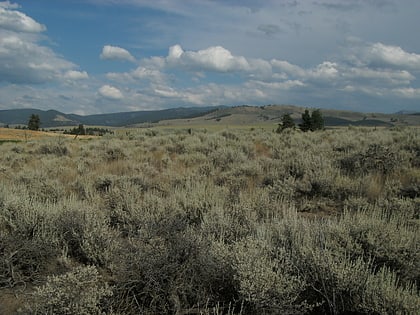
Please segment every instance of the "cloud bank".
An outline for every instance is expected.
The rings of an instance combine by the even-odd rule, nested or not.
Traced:
[[[87,72],[75,72],[76,65],[57,54],[50,48],[41,44],[42,39],[41,33],[45,31],[46,27],[25,14],[17,10],[20,6],[7,2],[0,2],[0,82],[15,84],[42,84],[59,80],[79,79],[87,76]]]
[[[18,5],[10,2],[0,2],[0,108],[20,107],[67,108],[65,112],[92,113],[131,110],[167,108],[177,106],[195,106],[252,104],[256,105],[289,103],[308,106],[377,111],[396,111],[402,108],[416,110],[420,103],[420,45],[413,38],[413,22],[420,6],[415,0],[400,2],[393,0],[359,0],[351,1],[329,0],[246,1],[199,0],[192,2],[159,0],[155,1],[137,0],[87,0],[103,9],[100,14],[117,9],[135,12],[136,18],[129,14],[118,19],[114,14],[106,16],[118,27],[91,44],[69,45],[65,37],[57,41],[48,34],[59,34],[59,27],[32,17]],[[100,15],[93,14],[81,17],[94,25]],[[86,64],[83,68],[66,55]],[[77,17],[75,12],[67,12],[71,19]],[[107,44],[119,42],[121,47]],[[63,43],[70,52],[59,46]],[[122,47],[130,47],[131,52]],[[123,62],[103,62],[110,60]]]
[[[0,29],[9,30],[19,32],[38,33],[42,32],[46,30],[45,26],[35,21],[23,13],[12,9],[17,7],[9,3],[7,3],[0,7]]]

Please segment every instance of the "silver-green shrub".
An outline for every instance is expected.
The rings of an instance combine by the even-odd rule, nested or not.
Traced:
[[[82,267],[77,267],[70,271],[61,275],[48,277],[47,282],[43,285],[36,288],[31,300],[33,301],[29,307],[28,314],[52,314],[75,315],[85,315],[104,314],[103,310],[101,306],[105,305],[105,299],[112,296],[112,291],[106,283],[103,283],[97,269],[93,266],[86,266]]]

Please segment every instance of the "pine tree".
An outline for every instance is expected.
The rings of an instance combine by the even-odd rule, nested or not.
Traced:
[[[288,128],[294,129],[295,127],[295,123],[293,119],[290,114],[284,114],[282,117],[281,124],[279,124],[277,131],[277,133],[279,133]]]
[[[312,130],[312,120],[311,116],[309,112],[310,111],[306,109],[304,113],[302,115],[302,122],[299,126],[302,131],[306,132],[310,130]]]
[[[311,129],[312,131],[319,130],[323,130],[324,128],[324,119],[320,110],[319,109],[312,111],[311,121],[312,119],[312,125]]]
[[[309,110],[305,110],[305,111],[302,115],[302,122],[299,126],[301,130],[305,132],[309,131],[322,130],[324,129],[324,119],[320,110],[318,109],[314,110],[310,115]]]
[[[39,115],[35,114],[32,114],[29,119],[28,124],[28,129],[31,130],[35,130],[35,131],[39,130],[41,123]]]
[[[79,124],[77,131],[77,135],[86,135],[86,131],[83,125],[84,124]]]

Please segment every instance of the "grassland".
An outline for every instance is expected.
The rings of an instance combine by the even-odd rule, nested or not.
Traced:
[[[25,130],[8,128],[0,128],[0,141],[3,142],[12,141],[10,142],[29,141],[33,141],[40,140],[48,138],[74,138],[74,135],[65,135],[61,133],[42,131]],[[80,139],[90,139],[95,137],[93,136],[87,136],[83,135],[77,137]]]
[[[265,106],[242,106],[219,109],[210,113],[192,118],[184,119],[163,120],[153,124],[139,124],[138,126],[150,125],[157,126],[180,126],[185,128],[186,125],[194,127],[207,126],[210,128],[221,128],[237,126],[237,127],[250,126],[268,127],[281,122],[281,119],[284,114],[289,114],[296,122],[300,121],[302,114],[307,108],[283,105],[269,105]],[[322,113],[325,119],[325,123],[327,127],[360,126],[370,127],[397,126],[420,126],[420,115],[389,114],[375,113],[365,113],[327,109],[323,109]]]
[[[279,134],[273,132],[276,125],[264,129],[253,126],[239,128],[219,129],[168,127],[120,130],[114,134],[83,141],[69,137],[57,136],[33,137],[31,141],[5,142],[0,145],[0,314],[364,314],[417,314],[420,306],[419,284],[420,278],[420,128],[345,128],[309,133],[289,130]]]

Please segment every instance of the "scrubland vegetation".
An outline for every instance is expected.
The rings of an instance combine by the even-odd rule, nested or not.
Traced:
[[[345,128],[307,133],[289,130],[278,133],[252,129],[209,132],[202,130],[137,130],[90,140],[55,138],[30,142],[0,144],[0,302],[0,313],[42,314],[418,314],[420,307],[419,283],[420,277],[419,227],[420,191],[420,130],[415,128],[395,129],[377,129]]]

